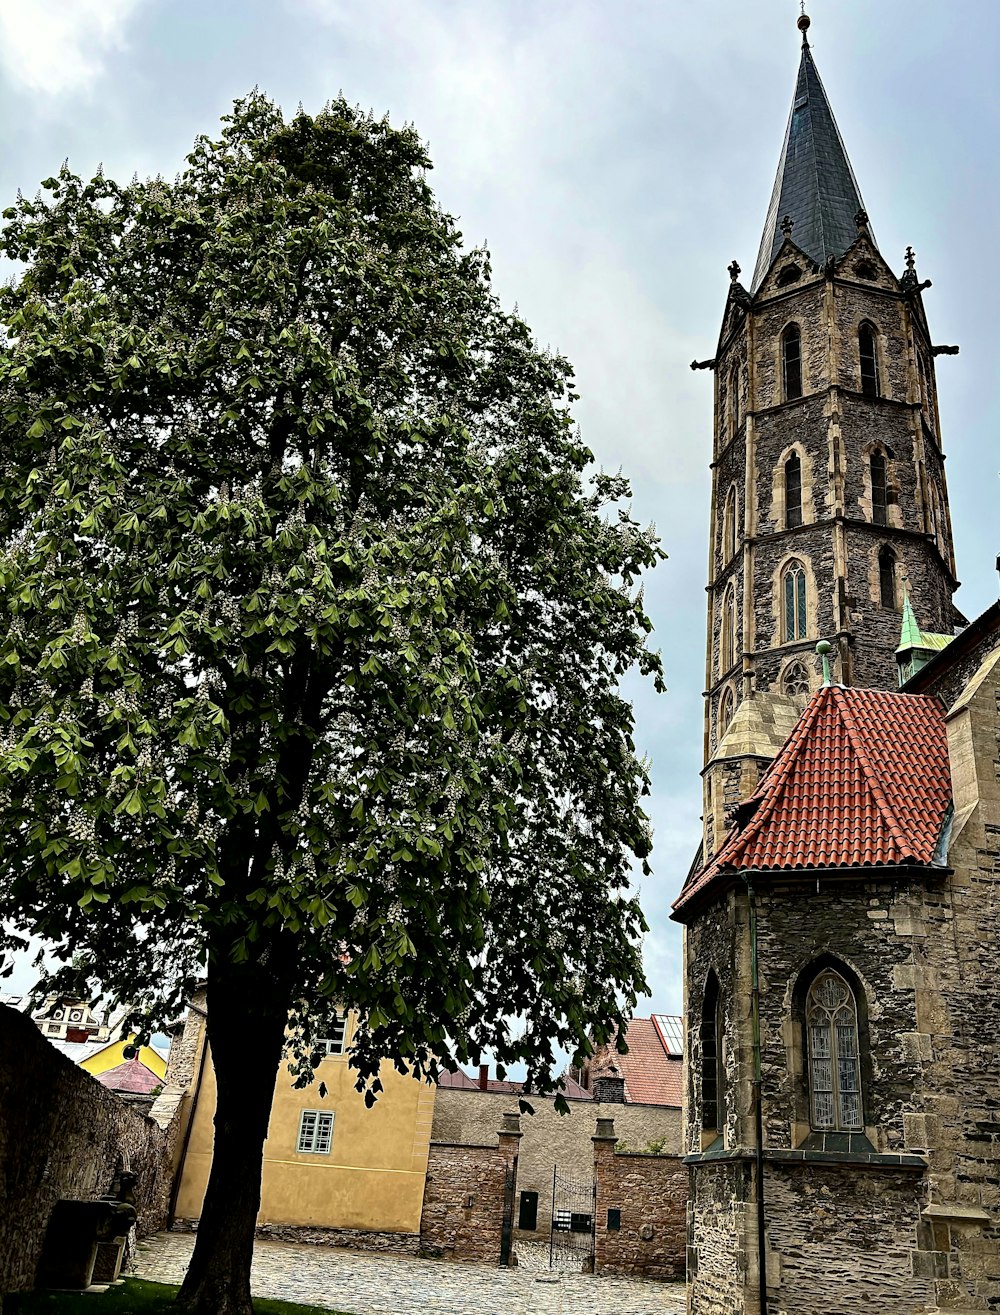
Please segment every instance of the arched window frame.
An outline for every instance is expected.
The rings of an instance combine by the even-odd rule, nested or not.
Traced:
[[[791,642],[806,638],[808,634],[808,612],[807,603],[808,597],[807,574],[804,562],[797,558],[792,558],[782,567],[780,588],[781,626],[782,642]]]
[[[784,694],[794,696],[808,693],[810,688],[809,673],[803,661],[796,659],[787,665],[781,675],[781,689]]]
[[[802,474],[802,463],[798,452],[793,450],[785,460],[783,472],[785,519],[785,529],[796,528],[803,524]]]
[[[724,506],[722,534],[722,559],[724,565],[728,564],[736,554],[736,544],[737,496],[735,484],[727,492]]]
[[[723,691],[720,697],[719,704],[717,735],[719,742],[724,737],[732,721],[736,706],[734,693],[728,685]]]
[[[785,401],[796,400],[803,396],[803,384],[801,330],[799,324],[791,323],[783,330],[781,337],[781,361],[783,397]]]
[[[722,1134],[726,1123],[727,1098],[725,1067],[725,1029],[724,1004],[717,976],[711,969],[707,977],[704,991],[700,1031],[701,1057],[701,1102],[702,1128],[707,1133]]]
[[[881,396],[881,382],[879,362],[879,336],[876,327],[869,321],[863,321],[858,328],[858,345],[861,388],[863,395],[871,397]]]
[[[854,989],[843,973],[832,966],[822,966],[812,978],[805,995],[804,1012],[805,1040],[804,1050],[809,1103],[809,1120],[812,1130],[820,1132],[862,1132],[864,1128],[864,1099],[862,1073],[861,1028],[859,1002]]]
[[[881,447],[875,447],[869,455],[869,477],[871,489],[872,524],[888,525],[889,483],[889,465],[887,455]]]
[[[736,661],[736,607],[735,590],[731,584],[723,597],[720,633],[720,675],[724,674],[730,670]]]
[[[879,598],[880,606],[889,610],[899,610],[898,601],[898,560],[895,551],[888,545],[883,545],[878,554],[878,566]]]

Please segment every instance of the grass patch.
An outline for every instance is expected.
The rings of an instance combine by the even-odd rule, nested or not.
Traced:
[[[55,1315],[168,1315],[173,1309],[173,1300],[178,1291],[178,1287],[129,1278],[123,1286],[109,1288],[105,1294],[81,1293],[47,1293],[39,1292],[13,1295],[4,1298],[4,1315]],[[328,1308],[295,1304],[279,1301],[255,1299],[253,1308],[258,1315],[339,1315]]]

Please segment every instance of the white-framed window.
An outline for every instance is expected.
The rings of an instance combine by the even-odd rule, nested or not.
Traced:
[[[324,1154],[328,1155],[331,1151],[334,1116],[333,1112],[310,1110],[303,1110],[300,1117],[297,1145],[297,1153]]]
[[[339,1014],[334,1016],[328,1028],[328,1034],[318,1039],[315,1047],[324,1055],[338,1055],[344,1053],[346,1036],[346,1014]]]

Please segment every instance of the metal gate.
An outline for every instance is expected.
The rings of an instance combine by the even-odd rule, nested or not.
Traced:
[[[552,1209],[549,1265],[550,1269],[563,1269],[590,1272],[593,1260],[596,1195],[596,1182],[592,1179],[572,1179],[559,1174],[557,1165],[553,1167]]]

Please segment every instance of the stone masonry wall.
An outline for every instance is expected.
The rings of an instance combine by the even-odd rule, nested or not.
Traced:
[[[690,1175],[690,1199],[688,1211],[687,1275],[689,1310],[697,1315],[732,1315],[743,1310],[748,1277],[747,1238],[747,1203],[751,1190],[749,1161],[717,1161],[692,1168]]]
[[[597,1188],[595,1226],[595,1273],[666,1279],[683,1278],[685,1271],[688,1172],[680,1157],[616,1152],[613,1131],[594,1138],[594,1169]],[[618,1228],[608,1226],[614,1222],[612,1211],[617,1212]]]
[[[569,1101],[569,1114],[559,1116],[550,1100],[529,1098],[535,1113],[521,1116],[520,1125],[523,1134],[519,1151],[517,1189],[538,1192],[537,1231],[548,1235],[551,1219],[553,1166],[563,1177],[589,1181],[593,1168],[593,1134],[595,1117],[613,1117],[619,1137],[637,1152],[651,1142],[666,1138],[666,1149],[679,1154],[682,1148],[681,1109],[665,1106],[611,1104],[582,1099]],[[495,1134],[504,1111],[511,1107],[511,1095],[442,1087],[437,1091],[432,1128],[432,1140],[456,1143],[487,1143]],[[515,1227],[519,1212],[515,1209]]]
[[[500,1259],[506,1191],[516,1192],[518,1136],[501,1136],[501,1145],[458,1145],[431,1141],[421,1219],[421,1248],[442,1253],[447,1259],[498,1264]]]
[[[169,1170],[172,1128],[163,1129],[152,1119],[139,1114],[58,1051],[42,1035],[29,1018],[5,1006],[0,1006],[0,1294],[31,1289],[49,1217],[57,1199],[92,1199],[108,1191],[117,1172],[124,1169],[137,1173],[138,1232],[141,1236],[164,1226],[170,1187]]]

